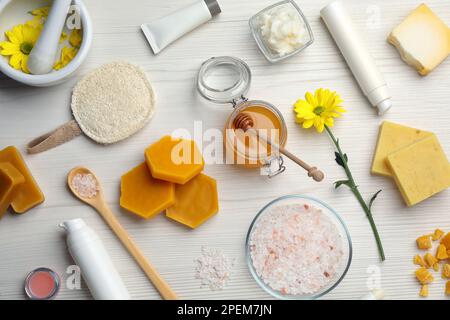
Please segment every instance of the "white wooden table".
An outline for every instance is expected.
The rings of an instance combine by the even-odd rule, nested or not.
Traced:
[[[128,140],[112,146],[100,146],[83,137],[49,152],[24,157],[46,196],[45,203],[25,215],[7,214],[0,222],[0,299],[23,299],[23,279],[29,271],[40,266],[52,267],[66,279],[65,269],[73,263],[65,247],[63,232],[57,227],[60,222],[73,218],[84,218],[101,236],[134,299],[158,299],[159,295],[130,256],[96,213],[75,199],[67,190],[64,179],[73,166],[84,165],[94,170],[103,181],[107,199],[119,219],[168,282],[184,299],[270,298],[255,282],[247,270],[244,253],[244,243],[249,224],[260,208],[273,199],[288,194],[306,194],[322,199],[336,209],[346,221],[353,240],[354,250],[353,261],[348,274],[341,284],[324,298],[333,299],[357,299],[367,292],[367,281],[372,266],[380,267],[381,283],[389,299],[417,299],[419,286],[413,276],[412,256],[416,253],[415,238],[439,227],[450,232],[450,189],[412,208],[406,208],[393,181],[369,173],[380,122],[384,119],[435,132],[447,154],[450,155],[450,58],[424,79],[401,61],[396,50],[386,42],[387,35],[420,1],[411,0],[345,1],[351,11],[356,25],[364,32],[370,48],[392,92],[394,106],[384,118],[378,117],[362,94],[319,17],[319,11],[329,0],[304,0],[298,2],[311,24],[315,38],[314,44],[301,54],[283,63],[269,65],[259,52],[250,34],[247,22],[250,16],[275,1],[220,0],[223,13],[154,57],[138,26],[189,3],[193,0],[114,0],[85,0],[95,27],[93,47],[87,60],[78,74],[64,84],[50,88],[31,88],[20,85],[0,74],[0,148],[15,144],[23,152],[28,141],[70,119],[69,105],[72,88],[80,77],[101,64],[116,60],[126,60],[141,65],[153,83],[158,95],[157,114],[146,128]],[[120,176],[143,160],[143,149],[156,140],[178,128],[193,130],[194,120],[202,120],[204,128],[221,128],[231,107],[217,107],[200,98],[195,89],[195,77],[201,62],[213,56],[230,55],[244,59],[253,70],[253,84],[248,96],[272,102],[281,110],[288,124],[289,134],[288,147],[325,171],[328,177],[320,184],[311,182],[300,169],[290,162],[284,175],[270,180],[261,177],[257,171],[248,171],[227,165],[206,166],[206,173],[217,179],[219,188],[220,213],[196,230],[190,230],[167,219],[162,214],[149,221],[140,220],[120,209],[118,204]],[[354,175],[366,198],[379,189],[384,189],[373,209],[388,259],[380,265],[373,236],[366,217],[351,193],[344,188],[335,192],[332,183],[345,175],[334,161],[332,145],[326,136],[304,131],[294,123],[292,104],[306,92],[320,87],[332,88],[342,94],[348,113],[338,121],[334,131],[348,155]],[[221,248],[229,256],[238,259],[231,279],[225,290],[215,292],[199,287],[199,281],[194,278],[194,259],[199,256],[202,246]],[[450,5],[449,1],[427,0],[428,5],[450,25]],[[65,282],[57,299],[91,299],[84,283],[81,290],[67,290]],[[431,298],[444,299],[443,282],[438,275],[437,280],[430,288]]]

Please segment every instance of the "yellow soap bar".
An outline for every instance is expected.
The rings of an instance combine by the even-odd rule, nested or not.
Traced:
[[[172,183],[160,180],[154,179],[151,174],[145,162],[144,162],[121,177],[121,189],[120,206],[143,218],[148,219],[158,214],[174,204],[174,186]]]
[[[397,185],[407,205],[412,206],[450,187],[450,164],[435,135],[432,135],[397,151],[391,154],[387,157],[387,161],[393,173]]]
[[[19,188],[25,181],[24,176],[13,166],[7,162],[2,162],[0,165],[0,218],[2,217],[15,198],[18,192]]]
[[[45,200],[44,196],[24,161],[18,150],[15,147],[11,146],[0,151],[0,162],[8,162],[16,168],[25,178],[25,182],[20,186],[14,199],[11,204],[14,211],[18,213],[23,213],[36,206],[40,204]]]
[[[170,136],[165,136],[155,143],[146,149],[145,154],[147,164],[154,178],[180,184],[184,184],[197,175],[204,169],[204,160],[201,153],[197,147],[194,141],[190,140],[174,138]]]
[[[204,174],[200,174],[184,185],[176,185],[175,190],[175,204],[166,210],[166,216],[191,228],[196,228],[207,220],[212,216],[218,212],[218,197],[216,181],[210,177]]]
[[[444,22],[425,4],[421,4],[402,22],[392,31],[387,40],[397,48],[403,60],[417,70],[423,77],[429,73],[443,61],[445,60],[450,53],[450,30]]]
[[[388,155],[412,143],[431,135],[432,133],[394,123],[385,120],[380,127],[377,146],[376,148],[370,173],[389,177],[393,177],[391,171],[386,163],[386,159]]]

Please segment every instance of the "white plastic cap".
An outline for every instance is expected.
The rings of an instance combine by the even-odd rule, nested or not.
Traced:
[[[392,106],[392,102],[389,98],[378,103],[376,107],[378,108],[378,114],[381,115],[385,114]]]

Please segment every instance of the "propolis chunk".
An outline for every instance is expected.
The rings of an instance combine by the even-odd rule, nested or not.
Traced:
[[[418,281],[423,285],[428,284],[434,281],[434,278],[430,272],[425,268],[420,268],[416,270],[415,274]]]
[[[432,246],[432,244],[431,239],[429,235],[425,235],[416,239],[416,242],[419,249],[426,250],[431,248]]]
[[[146,149],[145,154],[147,164],[154,178],[178,184],[184,184],[199,174],[204,169],[204,160],[201,153],[193,140],[187,140],[178,138],[174,138],[170,136],[165,136],[155,143]]]
[[[437,249],[436,254],[436,258],[439,260],[444,260],[449,258],[448,254],[447,253],[446,247],[444,245],[440,244]]]
[[[200,174],[184,185],[176,185],[175,190],[175,204],[166,210],[166,216],[191,228],[196,228],[207,220],[218,211],[218,196],[216,182],[215,180],[204,174]]]
[[[155,179],[151,175],[146,163],[144,162],[121,177],[121,189],[120,206],[134,213],[143,218],[147,219],[152,217],[170,207],[174,202],[174,186],[172,183]]]

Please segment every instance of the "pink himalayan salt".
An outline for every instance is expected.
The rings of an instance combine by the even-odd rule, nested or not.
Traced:
[[[338,228],[330,218],[319,209],[307,204],[287,204],[273,207],[257,221],[250,239],[250,253],[255,271],[266,284],[273,289],[287,295],[300,295],[316,293],[332,281],[342,262],[344,254],[343,249],[344,242]]]
[[[79,195],[84,198],[92,198],[96,196],[98,191],[98,187],[97,182],[95,178],[92,174],[82,174],[78,173],[73,177],[71,181],[71,185],[77,193]]]

